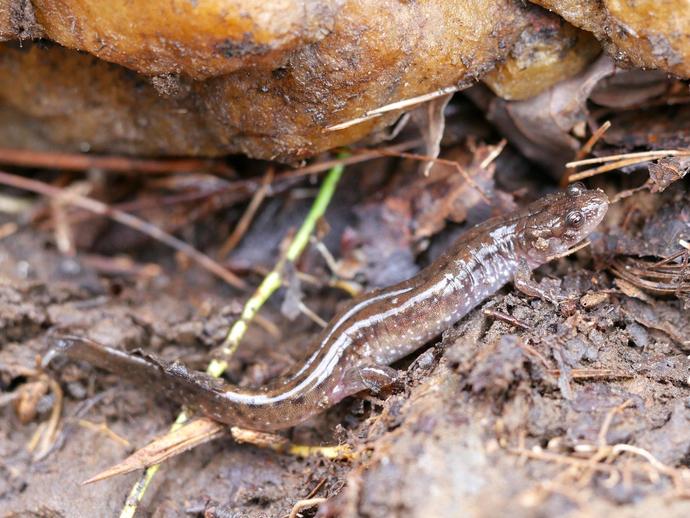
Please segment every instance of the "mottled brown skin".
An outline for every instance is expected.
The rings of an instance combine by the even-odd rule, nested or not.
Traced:
[[[315,350],[296,374],[272,387],[254,390],[230,386],[199,373],[192,373],[178,363],[168,364],[150,357],[130,355],[78,337],[60,335],[55,338],[52,355],[62,353],[76,359],[82,359],[131,379],[152,385],[155,389],[215,420],[252,429],[268,431],[290,427],[331,406],[348,396],[366,389],[376,390],[394,380],[397,372],[388,365],[408,355],[448,328],[508,282],[561,254],[587,237],[604,216],[608,207],[606,195],[601,190],[587,190],[580,185],[573,185],[567,191],[550,195],[507,217],[491,219],[461,236],[447,252],[414,277],[395,285],[366,294],[334,317],[317,338]]]

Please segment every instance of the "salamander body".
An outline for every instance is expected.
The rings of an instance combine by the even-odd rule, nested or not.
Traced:
[[[220,422],[256,430],[269,431],[290,427],[362,390],[378,388],[395,380],[395,371],[387,366],[411,353],[447,329],[507,283],[558,256],[585,239],[601,221],[608,209],[608,199],[601,190],[586,190],[582,185],[576,183],[563,192],[551,194],[508,216],[488,220],[465,233],[439,258],[412,278],[392,286],[370,292],[353,301],[348,307],[336,315],[316,339],[313,352],[294,375],[269,387],[254,389],[239,388],[187,369],[179,363],[165,363],[150,356],[125,353],[79,337],[60,335],[55,338],[53,351],[84,360],[138,382],[144,383]]]

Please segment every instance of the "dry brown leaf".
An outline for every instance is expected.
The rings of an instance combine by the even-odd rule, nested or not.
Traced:
[[[649,179],[648,183],[650,187],[651,192],[662,192],[670,185],[676,181],[682,179],[687,173],[690,166],[690,159],[686,157],[682,158],[672,158],[662,159],[655,163],[649,164]]]
[[[453,95],[454,94],[448,94],[441,97],[431,100],[410,113],[411,119],[418,127],[421,133],[424,143],[424,155],[434,158],[439,156],[441,141],[445,127],[445,122],[444,111]],[[421,164],[421,171],[424,176],[428,176],[429,172],[435,163],[428,161]]]
[[[625,295],[632,298],[636,298],[640,300],[644,301],[648,303],[652,303],[652,300],[641,289],[629,282],[621,278],[615,278],[614,282],[617,288]]]
[[[15,411],[21,423],[26,424],[34,420],[37,414],[37,409],[39,401],[48,393],[49,389],[48,378],[42,377],[37,380],[23,384],[17,390],[17,397],[14,401],[14,405]]]
[[[227,428],[221,424],[206,418],[199,418],[180,428],[155,439],[147,445],[135,452],[120,463],[105,470],[83,482],[83,484],[89,484],[157,464],[197,446],[218,438],[226,432]]]
[[[586,102],[591,92],[600,80],[613,74],[616,68],[610,57],[603,55],[583,72],[568,80],[559,83],[537,96],[524,101],[507,102],[497,98],[490,104],[488,115],[512,143],[518,147],[527,157],[541,164],[558,176],[562,173],[565,163],[573,157],[580,144],[570,133],[576,124],[584,120],[586,115]]]

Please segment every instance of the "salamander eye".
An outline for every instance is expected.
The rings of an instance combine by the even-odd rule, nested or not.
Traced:
[[[585,192],[586,188],[582,182],[576,182],[568,186],[567,190],[567,194],[573,196],[578,196]]]
[[[565,222],[568,227],[578,229],[582,227],[585,221],[584,215],[579,211],[571,211],[566,215]]]

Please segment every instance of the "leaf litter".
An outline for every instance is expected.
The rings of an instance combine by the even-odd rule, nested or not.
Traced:
[[[210,422],[212,441],[166,462],[159,487],[145,506],[150,513],[285,515],[318,503],[320,516],[388,515],[439,516],[457,508],[471,515],[547,512],[552,514],[642,512],[664,499],[668,516],[687,516],[690,386],[688,287],[688,206],[685,156],[657,157],[590,180],[612,194],[623,193],[590,247],[541,269],[536,275],[569,297],[558,307],[504,289],[418,355],[396,366],[405,372],[403,383],[384,398],[353,398],[285,434],[255,446],[233,441]],[[59,326],[82,331],[110,345],[127,349],[140,347],[201,370],[238,312],[242,296],[163,248],[135,242],[118,249],[117,234],[103,227],[67,261],[51,244],[52,213],[45,211],[35,220],[2,214],[0,224],[17,223],[15,230],[2,238],[0,298],[0,411],[6,425],[0,432],[0,498],[5,509],[18,512],[43,506],[53,512],[67,512],[51,495],[58,486],[74,514],[117,512],[133,476],[116,477],[83,487],[81,482],[122,461],[137,447],[131,466],[139,468],[187,448],[184,440],[172,446],[150,441],[163,432],[177,409],[170,403],[78,362],[43,371],[37,367],[47,329]],[[640,105],[667,102],[667,110],[683,110],[673,79],[639,78],[625,102],[612,103],[620,71],[601,60],[567,87],[578,94],[569,99],[558,84],[548,94],[548,111],[536,102],[494,100],[520,129],[507,131],[494,114],[495,129],[481,140],[466,134],[436,154],[443,126],[443,98],[417,119],[422,147],[367,151],[368,162],[350,166],[326,215],[330,230],[317,240],[336,261],[327,262],[314,244],[296,264],[289,282],[262,311],[266,326],[250,326],[243,346],[231,360],[227,377],[242,385],[256,385],[298,368],[317,326],[304,317],[289,323],[280,305],[287,293],[326,320],[347,297],[332,288],[332,278],[342,276],[375,287],[415,273],[454,235],[486,217],[503,214],[550,188],[547,178],[533,172],[532,161],[546,165],[550,174],[561,175],[583,141],[578,124],[598,129],[605,118],[613,123],[591,150],[595,157],[660,149],[683,150],[684,140],[664,138],[665,111],[658,111],[652,129],[623,139]],[[244,219],[224,266],[255,286],[281,247],[277,236],[291,235],[309,205],[310,176],[277,171],[269,181],[263,165],[239,161],[228,169],[257,177],[211,181],[207,189],[177,181],[143,182],[136,188],[100,190],[101,202],[137,213],[160,198],[200,209],[179,212],[173,229],[214,258],[258,191],[262,200]],[[354,453],[348,460],[329,460],[288,450],[287,445],[348,445]],[[97,249],[99,240],[131,261],[128,272],[101,268],[110,257]],[[56,188],[82,178],[55,175],[48,171],[40,178]],[[508,171],[533,178],[529,189],[515,190]],[[471,102],[481,106],[479,93],[455,96],[448,109]],[[409,124],[396,139],[420,138]],[[42,443],[39,461],[24,448]],[[135,266],[154,264],[159,268],[146,276]],[[152,220],[163,226],[171,224],[160,211]],[[302,274],[319,282],[295,284]],[[640,110],[640,121],[656,113]],[[39,215],[40,200],[29,209]],[[117,186],[115,175],[104,184]]]

